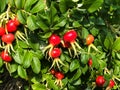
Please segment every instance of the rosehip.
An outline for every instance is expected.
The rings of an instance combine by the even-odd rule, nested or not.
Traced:
[[[56,71],[55,76],[58,80],[62,80],[64,78],[64,74],[61,72],[57,72]]]
[[[110,88],[114,87],[115,83],[113,80],[110,80],[109,85],[109,87],[112,87]]]
[[[6,25],[8,32],[15,32],[17,30],[17,26],[15,24],[14,20],[9,20],[7,24]]]
[[[2,27],[0,27],[0,36],[3,36],[5,33],[5,29]]]
[[[88,64],[91,68],[93,62],[92,61],[91,57],[88,62]]]
[[[94,36],[90,34],[89,34],[86,39],[86,45],[91,45],[89,44],[93,43],[94,39]]]
[[[2,61],[3,60],[7,62],[9,62],[13,59],[12,58],[8,53],[7,51],[2,51],[1,54]]]
[[[4,34],[1,39],[2,39],[2,41],[8,44],[12,43],[15,39],[14,34],[10,33],[6,34]]]
[[[98,76],[96,79],[96,84],[98,87],[102,87],[104,85],[105,81],[104,77],[102,76]]]

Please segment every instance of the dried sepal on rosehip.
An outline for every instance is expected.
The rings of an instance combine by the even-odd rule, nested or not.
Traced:
[[[65,76],[62,72],[58,71],[59,72],[55,72],[55,75],[56,79],[55,84],[61,87],[63,86],[62,82],[62,78],[63,80]]]
[[[64,42],[66,42],[70,43],[71,47],[74,52],[74,57],[77,56],[78,56],[77,51],[80,50],[82,49],[76,41],[77,36],[77,32],[74,30],[70,30],[66,32],[63,37]],[[70,48],[70,50],[71,50],[71,49]],[[79,51],[79,52],[80,52],[81,51]]]
[[[9,52],[10,53],[10,48],[13,52],[16,52],[14,50],[12,44],[15,39],[15,37],[14,34],[11,33],[5,34],[1,37],[1,39],[3,43],[3,47],[4,47],[5,51]],[[6,43],[4,44],[4,43]],[[6,44],[6,45],[5,45]]]
[[[28,42],[26,38],[25,39],[25,34],[21,32],[18,30],[15,32],[15,36],[17,43],[18,41],[18,39],[22,41],[25,41],[28,45]]]
[[[59,58],[62,52],[60,48],[53,48],[51,52],[49,52],[49,56],[53,59],[52,65],[51,65],[50,69],[54,67],[53,66],[57,65],[57,66],[60,71],[60,65],[59,64],[66,66],[64,64],[60,59],[61,58]]]
[[[94,40],[94,36],[91,34],[89,34],[86,38],[86,45],[88,45],[88,52],[89,54],[92,47],[95,51],[102,53],[96,48],[97,47],[93,44]]]

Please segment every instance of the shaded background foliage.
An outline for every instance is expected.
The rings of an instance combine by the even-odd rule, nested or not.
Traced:
[[[107,81],[103,89],[107,87],[109,81],[112,77],[116,82],[116,84],[113,89],[119,89],[120,78],[120,51],[120,25],[119,27],[120,21],[120,0],[1,0],[0,5],[0,20],[2,14],[7,11],[8,5],[10,5],[10,11],[17,16],[21,24],[18,28],[21,32],[25,33],[27,39],[29,44],[24,41],[18,40],[18,43],[14,42],[13,46],[16,52],[17,53],[12,53],[13,61],[6,66],[8,70],[10,75],[15,78],[19,77],[26,80],[29,83],[25,86],[25,90],[29,90],[30,88],[34,90],[44,90],[48,89],[59,90],[59,86],[54,84],[55,78],[50,74],[49,69],[51,62],[47,61],[44,54],[42,52],[43,48],[47,45],[48,39],[53,33],[57,33],[62,38],[65,32],[71,29],[75,29],[78,34],[77,41],[82,48],[83,48],[86,52],[88,48],[85,44],[85,40],[88,34],[92,34],[95,38],[94,44],[102,53],[95,52],[93,49],[90,54],[83,53],[79,54],[79,58],[73,58],[69,56],[67,49],[62,48],[63,52],[60,58],[68,67],[62,67],[61,71],[65,74],[65,78],[62,80],[63,84],[63,90],[75,90],[82,89],[91,90],[95,86],[94,82],[97,75],[103,75]],[[0,58],[0,70],[1,74],[6,73],[5,66],[4,62]],[[93,61],[92,67],[89,67],[87,63],[90,57]],[[110,72],[109,74],[104,71],[106,67]],[[95,89],[97,90],[100,88],[96,87]]]

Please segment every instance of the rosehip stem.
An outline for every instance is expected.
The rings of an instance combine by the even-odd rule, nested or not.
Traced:
[[[9,71],[9,65],[8,67],[8,62],[5,62],[6,69]],[[11,77],[11,73],[9,72],[10,74]]]
[[[120,81],[120,79],[114,75],[113,74],[113,79],[115,79],[119,81]],[[109,74],[111,74],[109,70],[106,68],[105,67],[105,71]]]
[[[113,78],[119,81],[120,83],[120,79],[114,75],[113,74]]]
[[[24,10],[22,10],[23,12],[29,15],[31,15],[31,13]]]

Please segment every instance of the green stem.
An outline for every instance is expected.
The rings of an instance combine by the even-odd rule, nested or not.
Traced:
[[[31,13],[24,10],[22,10],[23,12],[29,15],[33,15]]]

